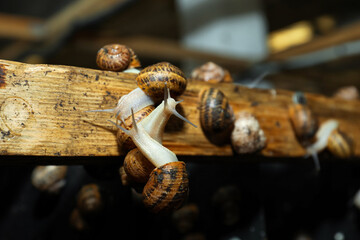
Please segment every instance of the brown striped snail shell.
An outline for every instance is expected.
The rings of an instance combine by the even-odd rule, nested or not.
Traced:
[[[81,213],[81,214],[86,215],[95,215],[99,213],[102,209],[103,207],[103,203],[100,191],[98,185],[94,184],[87,184],[82,187],[79,192],[77,198],[77,207]]]
[[[118,129],[117,134],[117,141],[120,147],[121,147],[121,151],[126,152],[136,147],[131,138],[124,132],[120,129]],[[135,120],[137,122],[139,122],[146,118],[155,108],[152,104],[140,110],[134,114]],[[133,127],[132,118],[131,116],[126,119],[125,119],[124,123],[120,123],[122,124],[120,125],[126,129],[130,129]]]
[[[151,212],[157,213],[161,212],[164,213],[172,211],[181,207],[188,195],[189,185],[188,177],[185,165],[185,162],[177,161],[168,163],[156,168],[151,172],[150,177],[143,190],[144,204]]]
[[[292,104],[289,108],[289,117],[297,138],[302,141],[310,139],[314,136],[318,128],[318,122],[317,120],[308,106],[303,104]]]
[[[339,89],[334,93],[333,97],[336,98],[346,100],[354,100],[359,99],[359,93],[358,89],[354,86],[346,86]]]
[[[164,96],[165,83],[167,83],[167,86],[170,90],[171,97],[175,97],[181,95],[185,91],[187,84],[187,80],[183,72],[177,67],[167,62],[161,62],[142,69],[136,78],[137,85],[149,96],[156,102],[158,102],[162,100]]]
[[[252,153],[257,151],[265,147],[266,142],[266,138],[264,133],[260,126],[260,125],[255,116],[248,112],[242,111],[236,115],[235,125],[231,135],[231,140],[233,148],[235,152],[241,154]]]
[[[126,156],[124,160],[124,169],[127,175],[134,181],[140,183],[146,183],[148,180],[151,173],[155,167],[154,166],[150,161],[148,161],[146,157],[140,152],[138,148],[135,148],[130,151]]]
[[[98,67],[104,70],[115,71],[122,71],[128,68],[140,67],[141,65],[134,51],[130,48],[124,45],[118,44],[109,44],[104,46],[98,51],[96,60]]]
[[[33,171],[31,176],[31,180],[34,187],[35,187],[39,190],[44,192],[53,193],[51,194],[57,193],[64,187],[65,183],[65,179],[67,171],[68,166],[57,166],[50,165],[46,166],[37,166]]]
[[[136,68],[141,67],[141,64],[138,58],[138,57],[134,51],[134,50],[128,47],[129,52],[130,50],[130,55],[131,57],[130,62],[128,68]]]
[[[334,155],[340,158],[348,158],[352,156],[354,151],[353,147],[353,143],[349,137],[344,133],[337,129],[333,131],[332,132],[328,139],[327,146],[328,150]]]
[[[192,71],[191,76],[192,78],[198,80],[212,83],[227,82],[232,82],[232,80],[231,76],[228,71],[223,68],[220,66],[212,62],[207,62],[201,66],[197,68],[196,68]]]
[[[215,88],[212,88],[204,90],[200,93],[200,103],[199,107],[200,113],[200,121],[203,132],[210,142],[217,145],[222,145],[230,142],[230,134],[233,129],[235,120],[233,110],[226,97],[223,92]]]

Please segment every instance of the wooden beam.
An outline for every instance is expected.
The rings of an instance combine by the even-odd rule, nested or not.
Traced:
[[[10,61],[0,60],[0,155],[65,156],[119,156],[115,135],[115,129],[107,120],[111,118],[111,114],[84,112],[87,110],[113,108],[116,104],[120,96],[128,93],[136,87],[134,80],[136,74],[111,72],[67,66],[43,65],[33,65]],[[251,89],[231,84],[219,84],[215,86],[223,91],[228,98],[235,111],[246,110],[253,112],[258,119],[267,137],[267,146],[258,154],[269,157],[302,157],[305,152],[296,139],[289,121],[287,108],[290,103],[293,92],[282,90],[269,90]],[[174,127],[164,133],[164,145],[179,155],[214,156],[233,156],[230,146],[216,147],[208,141],[200,128],[195,128],[187,124],[178,123],[175,119],[169,123]],[[356,101],[351,102],[342,100],[327,98],[320,95],[306,94],[310,107],[321,122],[332,117],[340,122],[340,128],[352,138],[355,143],[360,143],[360,129],[357,125],[360,121],[360,102]],[[186,91],[181,97],[184,101],[181,105],[182,114],[199,127],[198,93],[203,88],[213,87],[213,85],[201,82],[190,81]],[[356,144],[355,155],[360,157],[360,145]]]

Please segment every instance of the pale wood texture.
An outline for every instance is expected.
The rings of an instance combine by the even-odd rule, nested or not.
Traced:
[[[66,66],[42,65],[32,65],[15,62],[0,60],[0,155],[71,156],[119,156],[119,152],[115,137],[115,128],[106,120],[114,118],[108,113],[102,113],[84,112],[87,110],[113,108],[120,97],[135,88],[135,74],[111,72]],[[296,140],[288,116],[288,106],[291,102],[293,92],[282,90],[267,90],[251,89],[231,84],[219,84],[215,86],[224,92],[229,99],[235,111],[248,110],[256,115],[267,137],[267,147],[260,152],[261,156],[278,157],[299,157],[304,155],[304,150]],[[199,123],[198,94],[201,89],[214,86],[206,83],[190,81],[186,91],[180,98],[185,100],[181,105],[180,113],[200,127],[196,128],[173,119],[170,123],[170,127],[164,136],[164,145],[179,155],[216,156],[231,156],[233,153],[230,146],[217,147],[210,143],[203,134]],[[341,129],[351,137],[356,144],[360,142],[360,130],[358,125],[360,121],[360,102],[331,99],[320,95],[306,94],[310,107],[321,121],[331,118],[339,120]],[[354,155],[360,156],[360,148],[358,144]]]

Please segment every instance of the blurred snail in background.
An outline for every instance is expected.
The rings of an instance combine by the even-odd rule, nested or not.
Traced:
[[[346,87],[339,88],[333,95],[334,99],[335,98],[346,100],[355,100],[359,99],[359,92],[357,88],[358,87],[352,86],[344,86]]]
[[[47,166],[39,166],[35,167],[32,173],[31,178],[32,185],[39,190],[43,192],[48,192],[46,193],[54,194],[59,193],[60,190],[64,187],[66,183],[65,179],[68,167],[66,166],[57,166],[49,165]]]
[[[199,67],[194,69],[191,74],[191,78],[198,80],[207,82],[212,83],[228,82],[232,82],[233,81],[231,76],[229,72],[220,66],[212,62],[208,62]]]
[[[310,109],[306,104],[306,99],[302,92],[296,92],[293,96],[293,104],[290,105],[288,109],[289,113],[289,117],[296,136],[299,140],[301,144],[306,145],[306,142],[312,138],[315,134],[318,127],[318,122]]]
[[[104,70],[115,71],[122,71],[128,68],[133,68],[140,67],[141,65],[134,51],[130,48],[124,45],[118,44],[109,44],[104,46],[98,51],[96,60],[98,67]]]
[[[173,224],[179,232],[183,234],[186,233],[190,232],[194,227],[199,216],[199,209],[197,205],[193,203],[191,203],[185,205],[179,209],[172,213],[172,220]]]
[[[352,140],[344,133],[337,129],[332,132],[329,137],[327,147],[330,152],[337,157],[342,158],[350,158],[354,153],[354,148]]]
[[[79,192],[77,198],[77,207],[82,215],[86,216],[87,215],[95,215],[99,213],[100,213],[103,208],[103,202],[100,191],[98,185],[94,184],[87,184],[82,187]]]
[[[234,122],[235,118],[234,115],[233,110],[226,97],[223,92],[215,88],[211,88],[207,89],[203,89],[200,93],[200,101],[199,105],[200,115],[200,121],[203,132],[210,142],[216,145],[222,145],[226,144],[230,142],[230,136],[234,126]]]
[[[241,154],[252,153],[257,151],[265,147],[266,143],[266,139],[265,135],[263,131],[260,127],[259,123],[255,116],[250,113],[246,111],[242,111],[236,114],[235,125],[231,135],[231,140],[232,146],[235,152]]]

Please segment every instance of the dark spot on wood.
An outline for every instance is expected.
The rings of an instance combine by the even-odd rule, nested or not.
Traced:
[[[2,131],[0,132],[1,136],[1,139],[6,139],[4,138],[10,136],[10,131]]]
[[[276,121],[275,124],[279,129],[281,126],[280,122]]]
[[[260,103],[255,101],[251,103],[251,106],[255,106],[260,105],[258,104]]]
[[[95,81],[98,81],[99,79],[99,75],[96,75],[95,77]]]
[[[238,91],[239,93],[239,87],[237,86],[235,86],[233,91],[237,93]]]
[[[59,152],[54,153],[55,156],[61,156],[61,153]]]
[[[60,107],[64,107],[63,106],[64,101],[62,99],[59,104]]]
[[[44,73],[45,76],[52,71],[50,70],[46,71]]]
[[[76,107],[73,107],[73,110],[76,110]]]

